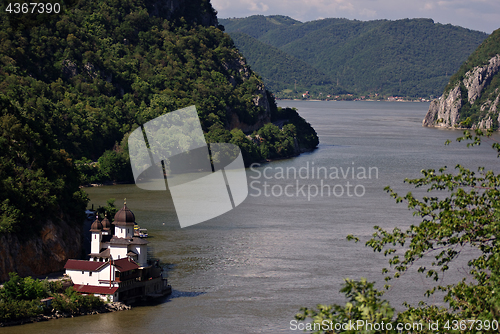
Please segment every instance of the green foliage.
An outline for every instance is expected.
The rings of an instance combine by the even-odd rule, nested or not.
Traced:
[[[294,317],[300,321],[304,321],[308,318],[312,318],[311,327],[314,334],[325,333],[343,333],[347,334],[368,333],[397,333],[397,331],[385,331],[365,330],[361,322],[373,324],[391,324],[391,329],[393,320],[394,310],[386,300],[381,299],[382,293],[374,288],[374,283],[363,278],[359,281],[346,279],[344,284],[340,292],[345,294],[347,301],[345,305],[317,305],[317,310],[313,309],[304,308]]]
[[[300,151],[301,150],[310,150],[316,148],[319,144],[319,139],[316,132],[312,126],[300,116],[295,108],[283,108],[279,107],[271,111],[271,120],[274,122],[282,120],[286,120],[285,124],[293,124],[295,128],[295,131]]]
[[[64,214],[63,218],[70,222],[78,222],[83,220],[83,211],[87,201],[85,193],[79,189],[79,177],[70,157],[67,152],[60,148],[49,125],[43,122],[44,115],[39,114],[31,107],[20,108],[5,95],[0,93],[0,131],[2,135],[0,139],[0,232],[17,232],[23,230],[23,237],[27,237],[37,232],[46,220],[56,221],[61,218],[61,210]]]
[[[98,159],[99,171],[104,179],[109,180],[115,181],[126,180],[130,180],[133,178],[129,160],[127,158],[123,153],[117,152],[113,150],[106,150],[102,156]]]
[[[331,78],[320,70],[315,68],[304,61],[284,52],[277,48],[264,43],[246,34],[237,31],[233,31],[231,36],[235,44],[250,62],[252,68],[256,69],[263,78],[267,87],[279,97],[285,97],[284,91],[288,89],[293,91],[294,95],[301,94],[306,90],[313,91],[319,90],[331,94],[343,94],[347,92],[334,84]]]
[[[115,198],[110,198],[106,201],[106,205],[104,207],[100,207],[96,210],[99,215],[103,218],[107,215],[108,219],[113,222],[113,219],[118,210],[115,205]]]
[[[271,121],[276,122],[281,124],[281,128],[274,124],[268,123],[247,137],[240,129],[227,130],[220,124],[216,123],[210,127],[205,136],[208,143],[229,142],[239,146],[242,152],[243,158],[246,166],[250,166],[252,162],[268,159],[286,158],[297,154],[302,151],[315,149],[319,143],[317,134],[310,124],[300,117],[296,109],[276,107],[275,102],[272,96],[268,95],[272,105],[271,112]]]
[[[0,321],[4,321],[20,319],[33,317],[43,313],[43,309],[41,305],[39,300],[14,300],[6,302],[0,302]]]
[[[62,312],[67,312],[73,314],[90,311],[103,305],[103,301],[98,297],[91,295],[82,295],[78,293],[71,287],[62,292],[62,283],[59,281],[51,282],[34,279],[30,277],[22,278],[16,273],[9,273],[10,279],[0,289],[0,321],[6,321],[33,317],[44,313],[45,311],[40,300],[50,295],[54,297],[51,305],[53,309]]]
[[[10,279],[6,282],[0,290],[0,321],[12,320],[31,317],[43,313],[39,300],[48,296],[48,284],[37,279],[34,279],[30,277],[22,278],[16,273],[9,273]]]
[[[247,71],[248,78],[239,72],[228,67],[228,63],[239,57],[230,38],[217,28],[195,24],[212,11],[209,0],[185,2],[182,8],[171,14],[172,20],[149,14],[156,11],[145,1],[78,1],[77,8],[55,17],[50,25],[42,24],[33,30],[19,30],[12,27],[6,14],[2,13],[2,34],[0,86],[6,96],[20,106],[31,105],[43,116],[45,124],[52,127],[60,146],[77,159],[88,158],[94,161],[137,126],[166,112],[190,105],[196,105],[206,131],[212,124],[208,115],[215,114],[224,125],[228,124],[227,108],[243,114],[264,112],[261,108],[248,104],[249,98],[261,83],[251,71]],[[235,84],[229,83],[232,76]]]
[[[62,312],[67,312],[73,314],[90,311],[103,305],[104,303],[100,298],[92,295],[82,295],[76,292],[72,286],[66,289],[65,294],[55,294],[52,303],[52,307],[56,310]]]
[[[9,273],[10,281],[5,282],[3,286],[0,290],[0,300],[4,301],[21,300],[27,300],[40,299],[48,296],[47,287],[45,283],[37,279],[34,279],[30,277],[22,278],[16,273]]]
[[[399,277],[411,265],[424,255],[435,252],[435,261],[431,264],[437,268],[420,267],[419,271],[438,281],[440,273],[448,270],[450,262],[460,255],[463,248],[470,245],[481,252],[480,256],[468,262],[472,272],[477,280],[487,271],[491,270],[490,262],[500,251],[496,236],[500,233],[498,221],[499,215],[499,207],[497,201],[500,194],[496,188],[500,181],[498,176],[491,171],[486,172],[480,168],[477,174],[457,164],[457,174],[448,173],[445,167],[436,172],[432,169],[422,171],[423,177],[419,179],[404,180],[418,188],[427,186],[427,192],[438,191],[446,191],[450,193],[444,200],[438,196],[425,196],[421,199],[416,198],[411,192],[402,198],[388,187],[387,190],[397,202],[406,201],[410,209],[414,210],[414,215],[422,217],[422,222],[417,226],[412,226],[405,231],[394,229],[391,233],[376,226],[377,232],[367,245],[378,251],[382,251],[386,245],[395,245],[408,246],[403,258],[398,255],[394,255],[389,262],[395,269],[394,277]],[[385,251],[386,256],[395,253],[397,249],[389,247]]]
[[[361,94],[376,93],[389,95],[418,96],[440,95],[450,76],[485,38],[487,34],[455,26],[436,24],[431,19],[418,19],[362,21],[342,19],[325,19],[302,23],[291,19],[259,16],[253,16],[246,18],[220,20],[227,32],[234,36],[236,45],[242,50],[250,65],[266,79],[279,89],[285,86],[294,89],[290,84],[291,74],[284,75],[277,69],[288,70],[293,64],[293,69],[300,73],[298,87],[307,87],[308,83],[314,81],[318,71],[323,74],[317,78],[328,77],[322,85],[324,94],[338,94],[331,91],[332,87],[338,89],[337,85],[347,90]],[[277,53],[275,49],[259,53],[263,50],[263,43],[279,49],[282,53]],[[290,66],[283,63],[286,58],[302,60],[303,64],[293,60]],[[306,65],[316,69],[308,77],[305,73]],[[267,60],[269,55],[277,55],[279,59]],[[314,87],[307,88],[312,91]]]
[[[270,123],[257,130],[254,134],[255,138],[260,141],[259,147],[262,157],[266,159],[275,159],[275,158],[291,156],[295,153],[294,143],[294,139],[296,135],[296,128],[292,125],[285,125],[281,131],[276,125]]]
[[[262,160],[262,156],[259,149],[257,145],[244,134],[242,130],[238,129],[233,129],[231,132],[232,139],[231,137],[230,143],[237,145],[240,147],[244,161],[246,166],[249,166],[253,162]]]

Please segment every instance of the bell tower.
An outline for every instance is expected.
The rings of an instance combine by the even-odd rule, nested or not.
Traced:
[[[97,215],[96,216],[96,220],[92,223],[90,231],[91,233],[91,252],[92,254],[96,254],[100,253],[102,237],[102,231],[103,227]]]

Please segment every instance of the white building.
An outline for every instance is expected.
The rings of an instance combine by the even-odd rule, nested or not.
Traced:
[[[100,222],[97,216],[91,227],[91,249],[90,260],[68,260],[65,266],[66,274],[70,276],[74,284],[74,289],[80,293],[93,294],[109,301],[119,301],[132,302],[138,299],[163,295],[170,293],[171,289],[166,280],[161,275],[161,268],[148,263],[147,254],[147,247],[148,241],[134,236],[135,217],[125,204],[116,214],[113,223],[115,227],[114,236],[111,232],[111,223],[106,217]]]

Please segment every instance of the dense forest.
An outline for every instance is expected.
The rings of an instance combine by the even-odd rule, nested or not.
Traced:
[[[293,110],[282,110],[277,107],[271,94],[265,90],[262,80],[247,66],[229,36],[221,30],[209,0],[182,1],[178,0],[151,1],[141,0],[60,0],[60,12],[47,14],[9,12],[4,1],[0,6],[0,125],[2,132],[0,175],[0,232],[15,232],[27,227],[34,231],[48,219],[62,218],[72,222],[81,219],[87,198],[78,185],[93,182],[130,180],[131,172],[128,160],[127,143],[128,134],[140,125],[162,114],[191,105],[196,105],[207,140],[213,142],[231,142],[241,146],[246,163],[297,154],[297,144],[302,150],[317,147],[318,140],[314,129]],[[235,116],[244,124],[257,124],[259,120],[270,120],[283,112],[288,115],[283,130],[272,124],[251,134],[230,125]],[[265,105],[255,101],[269,101]]]
[[[336,85],[329,76],[305,62],[277,48],[261,42],[257,39],[246,34],[237,31],[230,34],[232,39],[247,59],[251,60],[252,68],[258,68],[260,74],[264,79],[267,86],[274,91],[281,97],[293,97],[292,91],[296,91],[301,93],[306,91],[317,92],[323,91],[332,94],[346,94],[349,92]]]
[[[302,23],[285,16],[251,16],[251,17],[218,20],[229,34],[234,35],[236,44],[251,65],[270,85],[270,89],[274,90],[277,97],[281,97],[286,89],[294,90],[297,79],[297,86],[313,89],[315,78],[321,78],[324,94],[337,94],[331,87],[331,82],[339,89],[344,89],[356,94],[376,94],[416,97],[427,97],[440,95],[451,76],[488,35],[485,33],[456,26],[438,24],[429,19],[418,19],[361,21],[344,19],[325,19]],[[261,60],[276,55],[276,47],[290,57],[294,57],[323,74],[319,76],[314,72],[308,72],[308,67],[302,64],[286,62],[283,55],[270,64]],[[283,76],[284,71],[293,72],[296,76]],[[262,43],[273,47],[266,51]],[[247,34],[248,38],[243,38],[241,34]]]

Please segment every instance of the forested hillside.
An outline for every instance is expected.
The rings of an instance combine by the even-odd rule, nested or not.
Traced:
[[[254,16],[246,18],[227,19],[219,20],[229,34],[239,34],[235,39],[236,45],[241,48],[250,65],[267,80],[274,85],[269,88],[275,90],[278,97],[284,88],[294,90],[295,82],[290,78],[279,78],[272,68],[276,64],[259,62],[252,48],[263,49],[261,45],[256,43],[252,46],[247,43],[240,46],[241,34],[246,34],[301,60],[329,78],[324,85],[325,94],[330,91],[330,82],[354,93],[363,94],[375,93],[389,95],[424,97],[441,94],[451,75],[457,71],[461,64],[487,36],[487,34],[455,26],[438,24],[429,19],[418,19],[362,21],[343,19],[326,19],[302,23],[286,17],[278,16]],[[304,73],[300,66],[293,71]],[[298,86],[306,86],[299,81]],[[279,65],[282,60],[275,60]],[[308,78],[316,75],[312,73]]]
[[[164,113],[195,104],[208,141],[232,142],[241,146],[246,163],[297,154],[299,149],[312,149],[319,143],[315,131],[292,110],[286,111],[295,115],[282,130],[271,124],[271,118],[281,113],[262,81],[249,67],[236,49],[230,37],[219,29],[216,16],[209,0],[60,0],[61,8],[57,14],[17,13],[3,1],[0,7],[0,125],[2,132],[0,175],[0,232],[37,231],[47,219],[77,221],[82,217],[87,198],[78,187],[81,183],[129,180],[131,172],[128,161],[127,142],[128,134],[140,125]],[[265,124],[267,131],[254,138]]]
[[[234,32],[230,34],[238,48],[247,58],[252,60],[252,68],[260,68],[259,74],[263,77],[267,87],[276,92],[280,92],[280,97],[294,97],[293,91],[303,92],[308,91],[325,91],[331,94],[344,94],[348,92],[332,82],[331,78],[327,75],[303,61],[274,47],[259,41],[259,40],[244,33]]]

